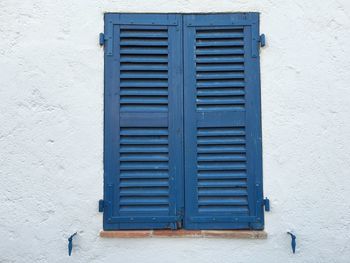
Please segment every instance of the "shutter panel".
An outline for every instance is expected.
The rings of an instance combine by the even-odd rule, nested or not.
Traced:
[[[252,228],[263,229],[262,190],[260,96],[258,43],[258,14],[254,13],[245,14],[208,15],[189,15],[184,18],[184,74],[185,132],[185,229],[241,229]]]
[[[182,142],[182,95],[181,42],[181,17],[174,15],[105,14],[105,32],[107,41],[105,49],[105,170],[105,201],[104,230],[121,229],[137,229],[176,228],[180,209],[183,204],[183,167],[181,155],[183,147]]]

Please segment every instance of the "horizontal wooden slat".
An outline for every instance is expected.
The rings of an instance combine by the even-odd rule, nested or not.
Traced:
[[[245,98],[224,96],[218,97],[220,96],[210,97],[200,97],[198,96],[196,101],[197,103],[197,105],[222,105],[220,104],[231,105],[244,104],[245,102]]]
[[[128,39],[122,38],[120,44],[122,46],[144,46],[148,47],[153,46],[159,47],[157,46],[165,46],[165,48],[168,44],[168,42],[167,40],[163,40],[155,39],[157,40],[151,39]]]
[[[123,70],[120,75],[120,78],[123,79],[167,79],[168,77],[168,73],[166,72],[140,71],[136,73],[137,72],[131,72],[125,73]]]
[[[125,187],[123,188],[132,187],[168,187],[169,185],[169,184],[168,180],[159,179],[149,180],[143,180],[139,179],[137,180],[133,180],[123,179],[119,184],[120,187]]]
[[[221,49],[215,49],[211,48],[213,49],[197,49],[196,52],[197,55],[222,55],[227,54],[225,55],[240,54],[244,54],[244,50],[243,48],[239,48]]]
[[[120,163],[120,170],[166,170],[168,169],[168,165],[167,162],[160,162],[162,161],[155,162],[157,161],[149,162],[128,162],[124,161]]]
[[[122,145],[126,144],[133,145],[131,144],[146,145],[155,145],[162,144],[160,145],[166,144],[168,143],[168,139],[164,137],[163,138],[151,137],[140,137],[142,136],[135,138],[129,138],[121,137],[120,140],[120,144]]]
[[[164,153],[168,152],[168,148],[167,145],[155,145],[151,147],[150,147],[146,145],[137,145],[131,144],[133,145],[121,145],[120,149],[120,153]]]
[[[146,55],[143,56],[139,55],[123,55],[125,56],[121,56],[120,61],[122,63],[165,63],[169,60],[168,59],[166,56],[162,55],[161,56],[151,55],[146,56]]]
[[[127,197],[122,197],[120,200],[120,205],[127,205],[131,206],[140,205],[165,205],[169,203],[167,197],[156,196],[156,197],[151,196],[145,197],[147,196],[141,197],[135,197],[129,196]]]
[[[196,63],[242,63],[244,62],[244,58],[242,57],[223,57],[207,56],[203,56],[201,57],[197,57],[196,59]]]
[[[146,104],[168,104],[168,100],[167,96],[121,96],[120,99],[120,104],[135,104],[139,105]]]
[[[198,195],[202,197],[207,196],[211,197],[213,196],[218,197],[227,196],[231,197],[230,196],[236,197],[234,196],[247,196],[248,194],[247,189],[243,188],[236,188],[238,189],[232,188],[226,188],[228,189],[222,188],[204,188],[200,187],[198,190]]]
[[[139,135],[143,136],[152,135],[168,135],[168,130],[167,128],[153,127],[123,127],[122,129],[121,127],[120,134],[123,135],[128,135],[132,136],[135,135],[135,136]],[[131,114],[127,114],[130,116],[127,116],[131,118],[134,116]],[[158,117],[159,117],[159,115],[155,116]]]
[[[211,39],[206,40],[200,39],[202,40],[197,40],[196,45],[198,47],[215,47],[236,46],[242,46],[244,45],[244,41],[240,40],[234,40],[236,41],[231,40],[219,41],[218,39],[210,40]]]
[[[120,68],[120,70],[127,70],[148,71],[163,71],[168,69],[168,68],[167,64],[163,63],[163,64],[142,63],[121,63]]]
[[[125,171],[120,171],[120,177],[124,179],[142,179],[146,178],[151,179],[168,178],[168,172],[163,170],[157,171],[147,170],[141,171],[137,170],[133,171],[127,170]]]
[[[241,135],[245,135],[245,128],[243,127],[209,127],[205,128],[201,127],[197,129],[197,136],[228,136]]]
[[[233,145],[228,145],[224,144],[226,145],[199,145],[197,150],[199,154],[200,153],[242,153],[246,152],[246,150],[244,146],[237,146],[237,144],[234,148]]]
[[[167,213],[169,209],[168,205],[161,205],[157,204],[159,205],[132,205],[134,206],[126,205],[121,205],[119,209],[119,210],[121,214],[126,213],[134,213],[138,214],[142,213],[146,213],[150,215],[156,216],[155,212],[156,213]],[[144,224],[146,220],[144,218],[143,222]],[[130,218],[129,221],[130,223]]]
[[[219,63],[215,64],[211,64],[207,63],[209,64],[197,64],[196,66],[196,70],[197,72],[202,71],[206,72],[207,71],[217,71],[221,72],[228,71],[241,71],[245,69],[244,65],[242,64],[223,64]]]
[[[202,88],[207,88],[224,87],[244,87],[245,85],[246,84],[242,81],[205,81],[202,80],[197,82],[197,87]]]
[[[198,203],[201,207],[201,205],[212,206],[219,205],[224,206],[224,205],[228,206],[232,206],[236,205],[239,206],[243,206],[248,205],[248,202],[246,198],[238,196],[232,197],[223,196],[217,197],[209,196],[211,197],[206,196],[204,197],[200,195],[199,194],[199,199]]]
[[[243,89],[235,88],[231,88],[207,89],[203,89],[199,88],[201,89],[197,89],[197,95],[200,96],[229,96],[244,95],[245,93]]]
[[[246,172],[242,171],[228,170],[212,170],[210,171],[198,171],[198,175],[197,173],[199,179],[242,179],[247,178],[247,176]]]
[[[235,154],[231,154],[219,155],[214,153],[212,154],[199,154],[198,157],[198,161],[216,162],[227,161],[246,161],[246,156],[243,154],[233,155]]]
[[[245,169],[247,168],[245,164],[242,163],[238,164],[225,164],[225,165],[221,163],[215,164],[211,164],[205,163],[207,164],[200,164],[197,166],[199,170],[216,170],[220,169],[225,170],[240,170]]]
[[[168,189],[164,187],[164,189],[152,188],[151,188],[147,190],[147,188],[142,188],[138,189],[132,188],[134,189],[124,188],[126,189],[122,188],[120,190],[120,196],[168,196],[169,194],[169,193]]]
[[[168,54],[168,52],[167,48],[156,48],[142,47],[138,48],[134,47],[133,48],[129,47],[125,48],[121,48],[120,50],[120,54],[156,54]],[[242,53],[238,53],[236,54],[240,54]]]
[[[244,37],[243,33],[197,33],[196,36],[197,39],[225,39],[238,38],[242,38]]]
[[[120,36],[122,38],[140,38],[142,39],[147,38],[145,39],[150,38],[154,39],[157,38],[167,38],[168,35],[167,32],[163,32],[155,31],[151,32],[139,31],[121,31]]]
[[[143,89],[137,88],[123,88],[120,92],[120,94],[121,96],[126,95],[126,96],[141,95],[145,96],[148,95],[162,96],[167,96],[168,94],[168,92],[166,88],[141,88]]]
[[[214,79],[212,80],[219,79],[243,79],[244,77],[244,73],[242,72],[217,72],[215,73],[198,73],[197,72],[196,77],[198,80],[207,79]]]

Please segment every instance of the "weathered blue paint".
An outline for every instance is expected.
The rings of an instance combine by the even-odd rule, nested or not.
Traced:
[[[185,215],[184,228],[189,229],[263,229],[261,138],[259,54],[258,50],[259,32],[259,18],[257,13],[241,14],[184,15],[184,84],[185,158]]]
[[[169,14],[105,14],[105,82],[104,179],[104,230],[122,229],[177,228],[183,223],[186,229],[262,229],[264,225],[262,179],[259,50],[259,17],[257,13],[240,13],[236,14],[187,15]]]
[[[104,230],[120,229],[176,228],[181,216],[179,212],[183,205],[183,159],[182,154],[183,148],[182,79],[182,37],[181,33],[182,19],[180,15],[157,15],[105,14],[106,45],[105,50],[105,118],[104,165],[105,169],[104,182]]]

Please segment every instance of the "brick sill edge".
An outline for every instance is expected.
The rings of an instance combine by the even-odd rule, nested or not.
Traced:
[[[241,239],[267,239],[267,232],[263,231],[245,230],[129,230],[109,231],[105,231],[101,230],[100,233],[100,237],[107,238],[137,238],[170,237],[174,237],[197,238],[218,238]]]

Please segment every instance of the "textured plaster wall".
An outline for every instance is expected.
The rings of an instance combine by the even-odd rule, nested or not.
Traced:
[[[0,262],[128,262],[132,263],[199,262],[350,262],[350,252],[350,62],[350,2],[346,0],[279,1],[275,0],[234,1],[192,0],[148,0],[100,1],[84,0],[68,1],[0,0],[0,251]],[[97,235],[102,226],[102,216],[97,211],[97,201],[102,197],[103,87],[103,53],[98,44],[98,33],[103,30],[103,15],[104,11],[127,12],[214,12],[261,11],[261,31],[267,34],[267,46],[262,51],[262,91],[265,194],[271,198],[272,211],[266,215],[266,230],[269,234],[268,240],[176,239],[102,239]],[[291,255],[289,238],[285,233],[290,228],[297,233],[298,248],[295,255]],[[67,257],[67,236],[78,230],[72,258]]]

